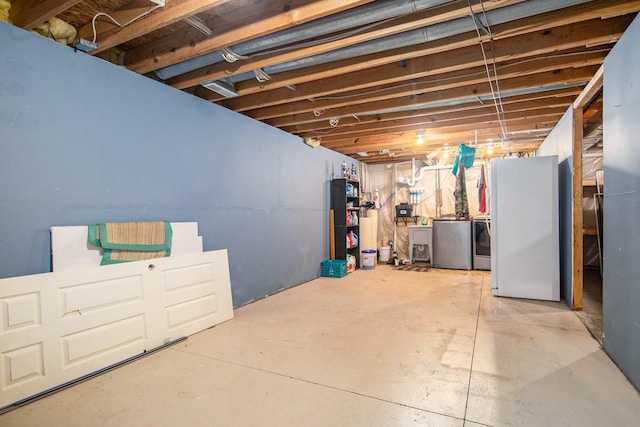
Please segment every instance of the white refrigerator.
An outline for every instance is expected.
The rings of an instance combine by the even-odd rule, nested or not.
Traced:
[[[556,155],[539,157],[492,159],[490,173],[491,259],[491,270],[493,294],[499,296],[555,301],[560,300],[559,265],[558,161]]]

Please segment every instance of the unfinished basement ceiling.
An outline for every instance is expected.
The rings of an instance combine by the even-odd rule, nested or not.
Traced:
[[[95,55],[184,91],[236,111],[323,146],[370,163],[386,163],[437,155],[462,143],[476,144],[481,151],[491,146],[496,154],[532,151],[536,149],[589,80],[640,9],[640,0],[416,0],[412,1],[394,0],[167,0],[163,8],[148,0],[127,1],[13,0],[9,18],[14,24],[30,30],[55,16],[77,28],[78,38],[97,43],[98,48],[85,54]],[[146,13],[122,28],[116,25],[106,14],[121,24]]]

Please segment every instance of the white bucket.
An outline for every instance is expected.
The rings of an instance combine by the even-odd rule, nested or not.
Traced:
[[[390,254],[391,248],[390,246],[384,246],[379,248],[379,261],[384,262],[388,262],[390,258]]]
[[[368,270],[373,269],[375,268],[376,258],[376,251],[374,250],[363,250],[362,253],[362,261],[363,269]]]

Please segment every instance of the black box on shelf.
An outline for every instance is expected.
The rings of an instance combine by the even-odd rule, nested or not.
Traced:
[[[406,203],[400,203],[402,204],[396,205],[396,217],[412,217],[412,207],[410,204]]]

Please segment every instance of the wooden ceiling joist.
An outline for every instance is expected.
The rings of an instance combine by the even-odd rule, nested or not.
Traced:
[[[352,91],[445,73],[484,65],[482,53],[478,46],[474,45],[458,49],[430,54],[415,58],[405,60],[403,65],[397,62],[339,75],[339,79],[326,78],[296,85],[295,91],[285,87],[261,92],[221,101],[220,104],[236,111],[244,111],[341,93],[347,88]],[[555,29],[548,32],[538,32],[495,41],[493,47],[489,52],[493,61],[500,62],[520,60],[535,57],[542,57],[549,54],[581,48],[588,46],[592,48],[611,43],[612,36],[619,37],[630,23],[631,17],[621,17],[603,22],[593,20]],[[237,84],[237,93],[244,93]],[[214,94],[211,90],[204,93]]]
[[[27,30],[55,16],[75,27],[80,38],[92,40],[94,35],[100,48],[91,53],[153,79],[301,137],[318,137],[323,146],[371,163],[402,161],[465,143],[481,145],[493,140],[499,154],[535,150],[567,108],[584,108],[582,127],[588,131],[597,129],[602,107],[589,102],[600,92],[603,60],[640,10],[640,0],[596,0],[548,2],[544,0],[467,0],[439,1],[440,5],[424,10],[412,10],[392,1],[387,3],[365,0],[170,0],[157,9],[151,0],[14,0],[9,19]],[[285,46],[280,51],[262,42],[278,38],[278,32],[306,23],[328,27],[312,21],[322,18],[328,22],[347,9],[361,17],[371,13],[369,6],[377,12],[388,5],[395,18],[372,17],[368,24],[352,21],[325,35],[323,30]],[[199,61],[201,68],[179,63],[247,42],[254,44],[244,59],[231,63],[223,62],[219,55]],[[228,78],[235,83],[229,90],[216,93],[201,86],[201,82]],[[481,20],[483,7],[492,25],[478,35],[470,17],[470,7]],[[197,29],[184,20],[189,17],[198,17],[211,32]],[[257,67],[265,68],[271,79],[249,77]],[[120,23],[132,21],[123,27],[98,14],[108,13]],[[585,150],[598,142],[593,138],[585,137]],[[417,145],[416,132],[424,133],[424,145]],[[378,52],[362,46],[374,42]],[[389,36],[403,39],[386,45]],[[413,45],[398,46],[409,39]],[[560,7],[542,14],[536,12]],[[359,158],[363,150],[370,155]]]
[[[370,114],[398,109],[405,109],[409,106],[420,108],[444,100],[448,101],[470,99],[491,94],[491,88],[488,82],[464,86],[460,86],[446,91],[440,91],[416,94],[407,102],[406,97],[336,108],[326,113],[326,117],[340,117],[352,115]],[[558,70],[501,80],[500,86],[503,93],[514,92],[521,90],[527,90],[533,86],[538,87],[553,86],[562,84],[587,82],[599,66],[590,66],[573,69]],[[264,121],[277,127],[317,121],[317,117],[313,112],[309,112],[270,119]]]
[[[192,46],[185,46],[162,55],[154,55],[149,59],[133,64],[128,64],[128,68],[139,73],[144,73],[203,55],[225,47],[288,28],[345,10],[352,7],[371,2],[373,0],[346,0],[337,2],[333,0],[323,0],[310,3],[294,9],[288,10],[281,14],[274,17],[270,17],[260,22],[252,22],[234,29],[224,34],[215,35]],[[205,3],[212,3],[207,0],[199,0]],[[194,1],[188,0],[187,3]]]
[[[13,24],[28,30],[30,30],[62,12],[78,4],[82,0],[15,0],[12,4],[10,17]]]

